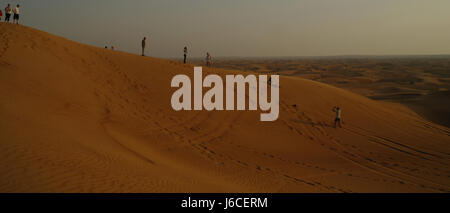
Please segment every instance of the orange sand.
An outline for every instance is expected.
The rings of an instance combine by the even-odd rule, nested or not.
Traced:
[[[280,118],[275,122],[259,122],[260,111],[190,111],[176,112],[171,108],[170,99],[175,89],[169,88],[173,75],[183,73],[193,77],[193,66],[155,58],[141,56],[84,45],[31,28],[0,23],[0,192],[450,192],[450,129],[426,121],[402,105],[379,102],[321,83],[293,77],[280,77]],[[334,115],[331,110],[334,105],[341,105],[344,124],[342,129],[331,128]],[[221,75],[242,72],[203,68],[204,75],[214,73]]]

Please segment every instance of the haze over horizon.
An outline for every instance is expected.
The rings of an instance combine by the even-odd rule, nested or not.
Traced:
[[[45,0],[36,1],[28,0],[0,1],[3,10],[7,3],[21,4],[21,24],[33,27],[83,43],[103,47],[113,45],[118,50],[139,54],[141,38],[148,36],[148,55],[159,57],[181,57],[183,47],[188,45],[190,57],[203,57],[208,50],[215,57],[224,56],[231,57],[238,56],[261,57],[296,56],[365,55],[437,55],[450,53],[450,30],[448,22],[450,18],[450,1],[436,0],[432,2],[423,0],[372,1],[368,0],[351,0],[335,1],[331,0],[315,1],[311,0],[291,1],[286,0],[280,1],[254,0],[238,1],[234,0],[222,1],[193,0],[189,1],[171,0],[158,1],[82,0],[75,1]]]

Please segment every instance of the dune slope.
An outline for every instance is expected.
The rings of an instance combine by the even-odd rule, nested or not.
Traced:
[[[313,81],[291,77],[280,77],[280,118],[274,122],[259,122],[259,111],[173,111],[170,105],[170,98],[174,90],[170,86],[171,77],[182,72],[192,77],[193,67],[176,62],[130,54],[81,44],[27,27],[0,23],[0,192],[450,192],[450,130],[425,120],[406,108],[399,105],[377,102],[341,89]],[[335,129],[331,126],[334,114],[330,109],[337,104],[342,106],[343,129]],[[204,75],[214,73],[221,75],[240,72],[212,68],[203,70]]]

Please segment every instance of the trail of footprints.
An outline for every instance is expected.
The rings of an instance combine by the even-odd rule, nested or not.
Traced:
[[[0,32],[0,50],[0,58],[2,58],[4,54],[5,54],[9,47],[10,40],[10,36],[8,32],[6,32],[5,28],[1,28],[2,30]]]
[[[306,137],[311,140],[317,142],[323,147],[328,149],[345,158],[362,165],[358,160],[364,160],[374,164],[381,164],[382,167],[385,167],[389,164],[386,162],[378,162],[369,157],[363,155],[365,151],[361,149],[354,145],[343,143],[343,142],[327,133],[323,128],[326,127],[331,127],[331,125],[328,125],[322,122],[313,122],[313,120],[307,116],[303,112],[299,116],[296,108],[292,106],[292,108],[285,103],[281,102],[281,108],[287,112],[291,113],[290,117],[295,117],[302,122],[301,123],[305,125],[311,125],[315,131],[317,131],[321,137],[325,136],[328,140],[332,142],[331,144],[328,142],[324,142],[317,137],[316,138],[314,133],[310,131],[303,133],[295,127],[297,125],[292,122],[294,121],[287,120],[283,120],[283,122],[288,128],[302,136]],[[433,190],[444,192],[448,192],[449,190],[442,187],[427,186],[423,184],[419,184],[404,180],[397,176],[392,176],[390,173],[389,176],[394,177],[394,180],[390,180],[390,182],[395,183],[417,185],[423,188],[427,188]],[[377,181],[389,182],[388,178],[379,179],[381,178],[375,178],[365,177],[349,173],[348,176],[357,177],[370,180]],[[408,170],[410,172],[424,172],[420,170],[415,168],[410,168],[405,166],[401,166],[400,163],[393,164],[397,167],[401,167]],[[386,158],[382,153],[367,152],[366,153],[378,158]],[[425,166],[415,164],[425,169],[428,168]],[[348,152],[347,149],[351,149],[355,152]],[[441,174],[436,174],[436,176],[441,176]],[[438,183],[432,183],[434,184],[441,185]],[[447,173],[450,176],[449,170]],[[414,178],[422,179],[418,177]],[[429,180],[424,180],[429,182]]]

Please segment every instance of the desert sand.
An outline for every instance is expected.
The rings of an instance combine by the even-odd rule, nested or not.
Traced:
[[[187,74],[192,78],[193,66],[156,58],[142,56],[85,45],[27,27],[0,23],[0,192],[450,192],[450,129],[430,122],[400,104],[381,102],[323,83],[291,76],[280,76],[280,118],[274,122],[259,122],[260,111],[174,111],[170,105],[170,98],[175,89],[170,87],[170,80],[177,74]],[[343,129],[336,129],[331,126],[334,116],[331,110],[336,104],[342,107]],[[221,75],[246,72],[204,67],[203,75],[215,73]]]

